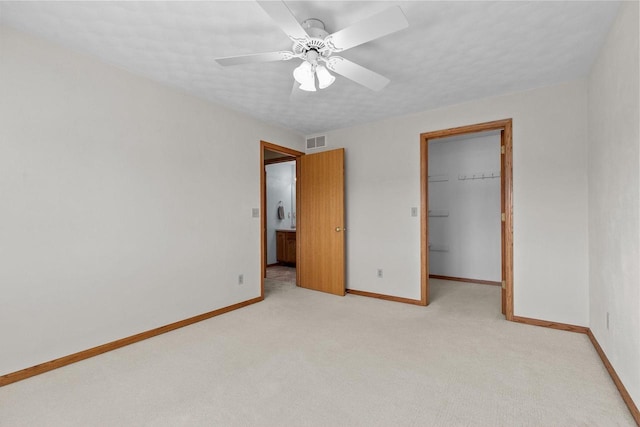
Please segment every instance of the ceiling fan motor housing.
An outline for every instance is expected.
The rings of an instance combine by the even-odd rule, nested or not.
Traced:
[[[293,48],[292,49],[295,54],[300,55],[305,55],[308,51],[313,50],[317,52],[319,56],[326,58],[331,55],[332,51],[328,45],[323,41],[329,34],[325,29],[324,23],[320,19],[311,18],[302,22],[301,26],[302,26],[309,36],[306,40],[294,42]]]

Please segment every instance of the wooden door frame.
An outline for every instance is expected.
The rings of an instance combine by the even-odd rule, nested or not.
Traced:
[[[429,281],[428,226],[428,148],[430,139],[461,135],[493,130],[501,131],[501,146],[505,148],[501,155],[501,168],[503,172],[501,180],[501,199],[503,203],[504,221],[501,234],[503,250],[501,252],[503,276],[503,284],[506,296],[505,318],[513,321],[513,199],[512,124],[512,119],[500,120],[424,133],[420,134],[421,204],[421,305],[429,305]]]
[[[299,164],[299,160],[305,153],[292,149],[261,140],[260,143],[260,221],[261,261],[260,298],[264,300],[264,279],[266,275],[267,252],[266,225],[266,174],[264,153],[265,149],[294,157],[291,161],[296,161],[296,215],[299,211],[299,198],[300,182],[299,177],[300,171]],[[299,251],[299,239],[296,239],[296,258]],[[296,284],[299,280],[299,270],[296,268]]]

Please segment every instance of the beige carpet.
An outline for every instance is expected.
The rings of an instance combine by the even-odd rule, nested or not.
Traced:
[[[433,304],[426,308],[349,295],[343,298],[298,288],[289,283],[267,282],[266,301],[0,389],[0,426],[368,426],[634,426],[632,419],[586,335],[506,322],[499,316],[499,287],[432,281]]]

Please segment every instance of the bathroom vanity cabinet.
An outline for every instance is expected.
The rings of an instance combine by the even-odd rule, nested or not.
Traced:
[[[279,263],[288,264],[296,264],[296,230],[276,230],[276,258]]]

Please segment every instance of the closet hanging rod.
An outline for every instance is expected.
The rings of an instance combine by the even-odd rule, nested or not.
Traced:
[[[500,178],[500,172],[474,172],[476,173],[472,173],[460,174],[458,176],[458,180],[470,180],[485,179]]]

